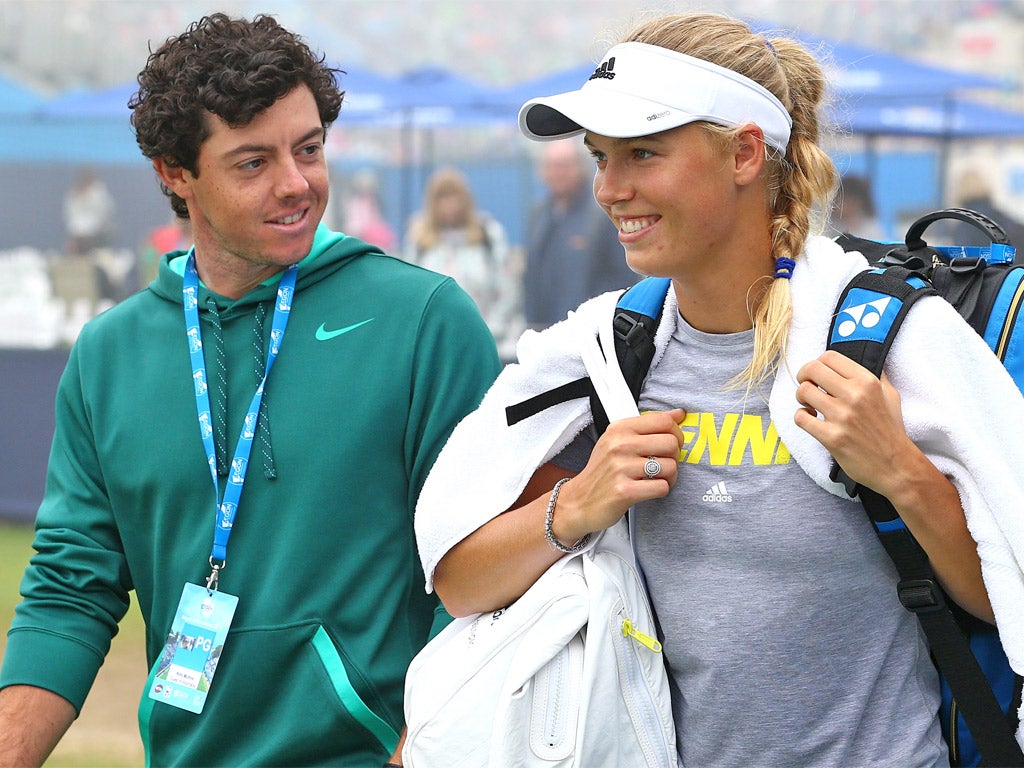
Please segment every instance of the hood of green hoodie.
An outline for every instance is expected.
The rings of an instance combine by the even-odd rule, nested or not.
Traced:
[[[321,223],[317,228],[309,254],[299,262],[296,292],[327,277],[357,257],[370,253],[380,253],[380,249],[357,238],[333,231]],[[160,258],[158,275],[147,288],[160,296],[177,304],[182,304],[182,282],[189,251],[174,251],[165,254]],[[222,296],[218,303],[242,310],[274,296],[280,277],[278,273],[233,303]],[[210,291],[202,284],[200,290],[201,298]]]

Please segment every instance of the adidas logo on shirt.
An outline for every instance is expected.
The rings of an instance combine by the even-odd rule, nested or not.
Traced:
[[[722,481],[709,488],[702,498],[703,502],[718,503],[728,503],[733,501],[732,497],[727,490],[724,481]]]

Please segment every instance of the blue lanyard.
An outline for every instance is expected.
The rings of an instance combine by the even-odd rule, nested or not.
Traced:
[[[279,351],[287,325],[298,269],[294,264],[284,272],[280,280],[272,323],[271,341],[264,374],[249,406],[231,463],[224,495],[221,500],[216,469],[216,459],[208,384],[198,312],[198,295],[199,279],[193,250],[189,255],[183,279],[183,300],[186,330],[192,368],[200,433],[206,453],[215,492],[216,514],[213,545],[210,557],[212,572],[207,583],[208,588],[215,590],[219,572],[225,566],[227,545],[240,499],[257,424],[259,410],[268,376]]]

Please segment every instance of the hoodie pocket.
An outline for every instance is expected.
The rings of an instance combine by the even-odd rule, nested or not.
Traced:
[[[354,719],[375,736],[385,750],[389,752],[393,751],[398,742],[399,736],[392,727],[372,711],[366,704],[352,685],[343,661],[337,649],[324,628],[320,626],[311,641],[311,642],[342,705]]]
[[[148,764],[165,766],[182,765],[308,765],[329,763],[338,766],[379,765],[393,750],[399,739],[394,727],[387,722],[374,692],[376,683],[361,672],[340,642],[335,642],[318,621],[304,621],[289,625],[240,629],[230,632],[203,712],[198,715],[144,699],[139,711]],[[240,738],[224,738],[225,731],[250,734]]]

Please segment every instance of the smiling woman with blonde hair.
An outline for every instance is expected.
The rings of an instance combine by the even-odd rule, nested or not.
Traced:
[[[818,233],[838,177],[818,138],[827,80],[808,51],[786,36],[758,34],[739,21],[715,14],[678,14],[646,21],[607,52],[593,76],[576,91],[532,99],[520,111],[521,132],[539,142],[581,135],[595,162],[594,197],[618,229],[629,267],[643,275],[670,279],[650,370],[639,392],[639,415],[617,419],[599,435],[586,397],[560,402],[516,422],[505,410],[593,374],[592,358],[620,376],[609,343],[617,292],[595,297],[548,330],[523,336],[517,365],[507,366],[478,409],[461,423],[434,466],[417,508],[417,537],[425,573],[453,616],[491,611],[513,603],[563,554],[581,550],[625,516],[657,621],[669,676],[680,763],[693,767],[895,765],[933,768],[950,764],[938,721],[939,684],[916,618],[897,600],[895,571],[858,502],[828,476],[833,457],[853,480],[889,498],[928,556],[949,599],[984,620],[1021,621],[1019,600],[990,601],[984,579],[999,573],[1010,593],[1024,599],[1024,578],[1002,539],[977,547],[966,519],[1009,518],[1024,505],[1024,480],[1013,462],[1024,458],[1022,398],[983,341],[939,296],[923,297],[908,314],[881,379],[824,345],[838,296],[868,262]]]

